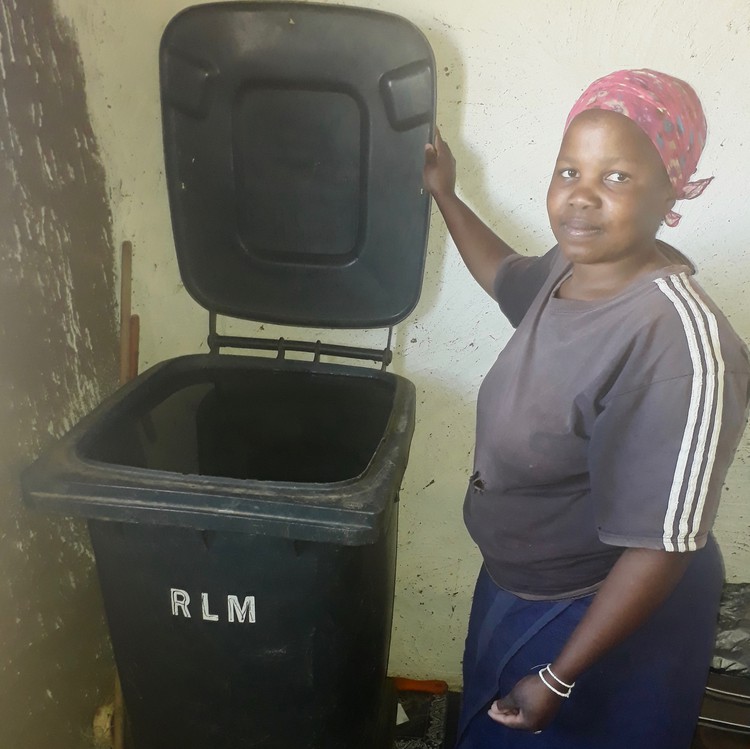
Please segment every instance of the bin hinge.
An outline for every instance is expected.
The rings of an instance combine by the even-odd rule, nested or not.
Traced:
[[[313,362],[319,362],[321,356],[328,356],[380,362],[383,372],[392,361],[393,356],[391,347],[392,343],[393,327],[389,327],[386,348],[379,349],[324,343],[319,340],[315,341],[288,340],[284,338],[274,339],[251,337],[222,335],[217,333],[216,326],[217,313],[209,310],[209,332],[207,343],[211,354],[218,354],[222,348],[246,349],[276,351],[278,359],[284,359],[287,351],[293,351],[313,354]]]

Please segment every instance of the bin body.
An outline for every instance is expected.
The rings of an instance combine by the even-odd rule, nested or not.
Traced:
[[[414,420],[414,385],[400,377],[371,369],[241,356],[196,355],[170,360],[151,369],[109,398],[24,474],[26,501],[35,506],[88,518],[113,646],[137,749],[193,749],[243,747],[314,749],[390,746],[395,706],[386,679],[394,586],[399,486],[406,464]]]
[[[394,719],[394,703],[387,692],[386,671],[392,609],[397,512],[391,512],[389,526],[376,542],[357,547],[237,533],[93,520],[89,523],[116,660],[137,749],[233,749],[237,747],[265,747],[269,749],[372,749],[389,746]]]

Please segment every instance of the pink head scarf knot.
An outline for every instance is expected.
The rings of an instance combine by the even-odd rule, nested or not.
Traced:
[[[573,107],[566,121],[565,131],[578,113],[592,109],[608,110],[623,114],[639,125],[657,149],[678,199],[692,199],[701,195],[713,178],[689,181],[695,171],[705,143],[707,127],[701,104],[694,90],[685,82],[666,74],[647,69],[618,71],[597,80],[588,87]],[[670,210],[665,219],[668,226],[677,226],[681,216]]]

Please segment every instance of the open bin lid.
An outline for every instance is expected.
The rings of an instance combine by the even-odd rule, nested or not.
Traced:
[[[172,19],[162,38],[160,60],[166,174],[179,267],[187,291],[205,308],[225,315],[271,323],[332,328],[365,328],[391,325],[405,318],[416,305],[421,287],[430,210],[429,197],[422,188],[423,145],[432,139],[435,103],[434,58],[425,37],[414,25],[399,16],[357,8],[289,3],[228,3],[194,6]]]

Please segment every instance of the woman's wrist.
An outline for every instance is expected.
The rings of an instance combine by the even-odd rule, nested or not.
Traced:
[[[450,186],[431,191],[432,196],[440,208],[457,200],[458,199],[455,190],[455,186]]]

